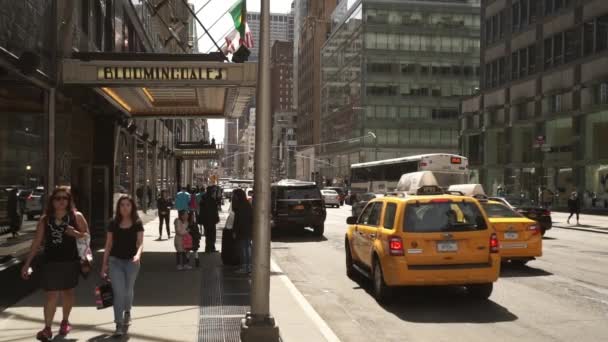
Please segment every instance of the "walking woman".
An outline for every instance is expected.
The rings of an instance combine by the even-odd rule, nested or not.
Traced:
[[[143,234],[144,230],[142,222],[138,216],[136,203],[131,196],[123,195],[117,201],[116,214],[107,231],[105,249],[101,274],[103,278],[109,276],[112,283],[114,315],[116,326],[115,336],[121,336],[127,333],[131,320],[131,310],[133,302],[135,282],[140,268],[140,263],[143,246]]]
[[[82,214],[74,210],[69,188],[60,186],[53,191],[45,208],[45,212],[39,220],[35,236],[31,246],[30,252],[22,269],[21,274],[23,279],[29,279],[31,272],[30,267],[33,259],[38,252],[41,245],[43,245],[43,256],[41,268],[41,285],[45,292],[44,318],[45,326],[35,337],[41,341],[49,341],[53,338],[51,328],[56,310],[58,298],[62,297],[63,319],[60,325],[59,335],[66,336],[72,328],[69,322],[69,317],[75,301],[74,289],[78,283],[80,265],[76,239],[83,239],[88,231],[88,225]]]
[[[252,234],[253,226],[253,222],[252,209],[251,205],[247,199],[245,192],[241,189],[237,189],[233,191],[232,205],[232,209],[234,213],[233,233],[235,238],[239,241],[239,243],[241,254],[241,269],[236,272],[250,274],[252,270],[251,261]]]
[[[568,205],[570,213],[570,215],[567,220],[567,223],[570,224],[570,220],[572,216],[576,214],[576,219],[577,225],[579,225],[579,221],[580,207],[581,205],[579,197],[577,192],[573,191],[569,197],[568,200]]]
[[[170,229],[170,211],[172,206],[172,202],[168,197],[166,190],[161,190],[161,196],[157,200],[157,207],[159,219],[159,236],[158,241],[162,241],[162,235],[163,223],[165,223],[167,234],[169,240],[171,238]]]

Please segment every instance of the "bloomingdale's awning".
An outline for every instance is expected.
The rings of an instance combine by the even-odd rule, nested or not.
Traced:
[[[118,53],[75,53],[72,59],[63,59],[62,79],[64,84],[94,87],[102,95],[128,115],[139,118],[160,117],[190,117],[219,118],[240,116],[255,92],[257,63],[225,63],[210,55],[182,54]]]

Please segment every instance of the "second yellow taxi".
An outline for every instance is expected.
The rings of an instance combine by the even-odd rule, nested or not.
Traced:
[[[507,261],[516,264],[524,265],[529,261],[542,256],[542,235],[540,227],[537,222],[527,218],[521,214],[501,203],[496,201],[488,200],[490,201],[481,201],[481,205],[497,233],[500,244],[500,254],[503,261]]]

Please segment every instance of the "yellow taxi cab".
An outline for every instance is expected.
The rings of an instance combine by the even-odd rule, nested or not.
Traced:
[[[496,201],[488,200],[490,201],[480,201],[481,205],[497,233],[500,244],[500,254],[503,261],[509,261],[514,264],[524,265],[529,261],[542,256],[542,234],[540,226],[537,222],[527,218],[521,214],[501,203]]]
[[[358,272],[372,279],[374,296],[381,304],[391,297],[393,287],[400,286],[450,285],[465,286],[472,297],[485,300],[491,295],[494,283],[498,278],[500,270],[499,242],[496,234],[476,199],[469,196],[458,196],[446,194],[439,186],[419,186],[400,197],[384,197],[371,200],[358,217],[349,217],[347,221],[348,227],[345,239],[345,254],[347,275],[352,278]]]
[[[542,256],[542,228],[537,222],[527,218],[501,202],[488,199],[483,188],[480,184],[463,184],[459,185],[453,185],[449,187],[448,191],[453,191],[478,198],[479,201],[485,213],[496,232],[500,243],[500,253],[502,261],[523,265],[537,257]]]

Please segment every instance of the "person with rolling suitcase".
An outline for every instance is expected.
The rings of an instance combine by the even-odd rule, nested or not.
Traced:
[[[253,210],[251,205],[247,199],[245,192],[241,188],[234,191],[233,196],[232,209],[234,213],[233,236],[238,242],[240,253],[240,261],[241,267],[236,273],[251,274],[252,270],[252,265],[251,261],[252,257],[251,253],[252,245],[253,217]]]
[[[237,242],[233,234],[234,222],[235,214],[231,206],[229,210],[229,215],[226,221],[222,236],[221,249],[221,258],[224,265],[236,266],[240,264],[239,251],[238,247]]]

